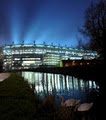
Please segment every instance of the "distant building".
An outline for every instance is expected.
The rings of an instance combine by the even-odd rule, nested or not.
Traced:
[[[49,45],[31,45],[27,45],[21,44],[23,45],[11,45],[3,46],[4,61],[3,68],[4,70],[19,69],[28,69],[40,67],[44,67],[60,66],[60,61],[63,60],[69,60],[67,59],[74,60],[81,60],[82,58],[85,59],[95,59],[93,58],[97,57],[97,52],[95,52],[87,50],[86,51],[82,49],[75,49],[68,47],[57,46]]]

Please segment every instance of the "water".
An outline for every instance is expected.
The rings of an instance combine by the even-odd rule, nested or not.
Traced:
[[[80,99],[82,103],[83,102],[91,102],[95,100],[99,95],[99,87],[98,83],[95,82],[97,81],[87,80],[79,79],[72,76],[70,76],[66,75],[66,76],[59,74],[45,73],[29,72],[22,72],[22,76],[27,80],[31,87],[31,88],[33,87],[34,88],[34,92],[36,93],[43,99],[48,95],[53,94],[57,97],[56,98],[57,103],[60,103],[60,101],[58,97],[57,96],[61,95],[63,96],[65,100],[69,98],[73,98]]]

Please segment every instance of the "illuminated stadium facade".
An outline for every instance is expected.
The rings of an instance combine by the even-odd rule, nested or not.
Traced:
[[[98,56],[97,55],[97,54],[98,53],[87,50],[86,51],[82,49],[74,49],[69,47],[65,47],[49,45],[44,45],[46,44],[41,45],[37,45],[33,44],[26,45],[22,44],[24,45],[11,45],[3,46],[4,61],[4,65],[3,66],[4,70],[19,69],[28,69],[40,67],[50,67],[55,66],[59,67],[60,65],[60,61],[63,60],[69,60],[67,59],[74,60],[78,60],[83,58],[84,59],[93,59]]]

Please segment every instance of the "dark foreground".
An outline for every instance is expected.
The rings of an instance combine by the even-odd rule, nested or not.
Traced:
[[[81,66],[81,69],[80,67],[68,68],[54,68],[43,69],[45,68],[33,70],[34,71],[44,72],[60,73],[64,74],[73,75],[77,77],[83,77],[86,79],[92,78],[98,81],[100,85],[100,97],[99,95],[98,99],[95,99],[93,108],[88,112],[86,113],[79,113],[74,110],[74,108],[68,107],[69,108],[64,107],[56,106],[55,97],[52,95],[48,97],[43,101],[38,96],[34,94],[33,89],[31,89],[28,83],[23,80],[23,78],[17,75],[12,73],[10,77],[2,82],[0,82],[0,120],[82,120],[82,116],[86,114],[87,118],[86,120],[102,120],[104,113],[103,114],[104,100],[104,85],[105,87],[104,81],[105,79],[103,78],[104,74],[103,73],[103,69],[101,69],[105,66],[100,66],[96,67],[92,66],[89,66],[89,68],[85,67],[87,68]]]

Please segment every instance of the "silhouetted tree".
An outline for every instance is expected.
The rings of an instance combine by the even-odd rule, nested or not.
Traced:
[[[78,36],[76,36],[78,44],[77,47],[79,49],[88,50],[90,48],[88,43],[84,43],[83,39]]]
[[[96,50],[100,55],[103,59],[104,57],[104,40],[106,37],[106,1],[104,0],[99,1],[101,2],[94,4],[95,3],[91,3],[91,4],[87,10],[86,9],[85,16],[85,22],[83,26],[80,30],[81,33],[89,38],[90,42],[89,40],[89,46],[92,50]]]

